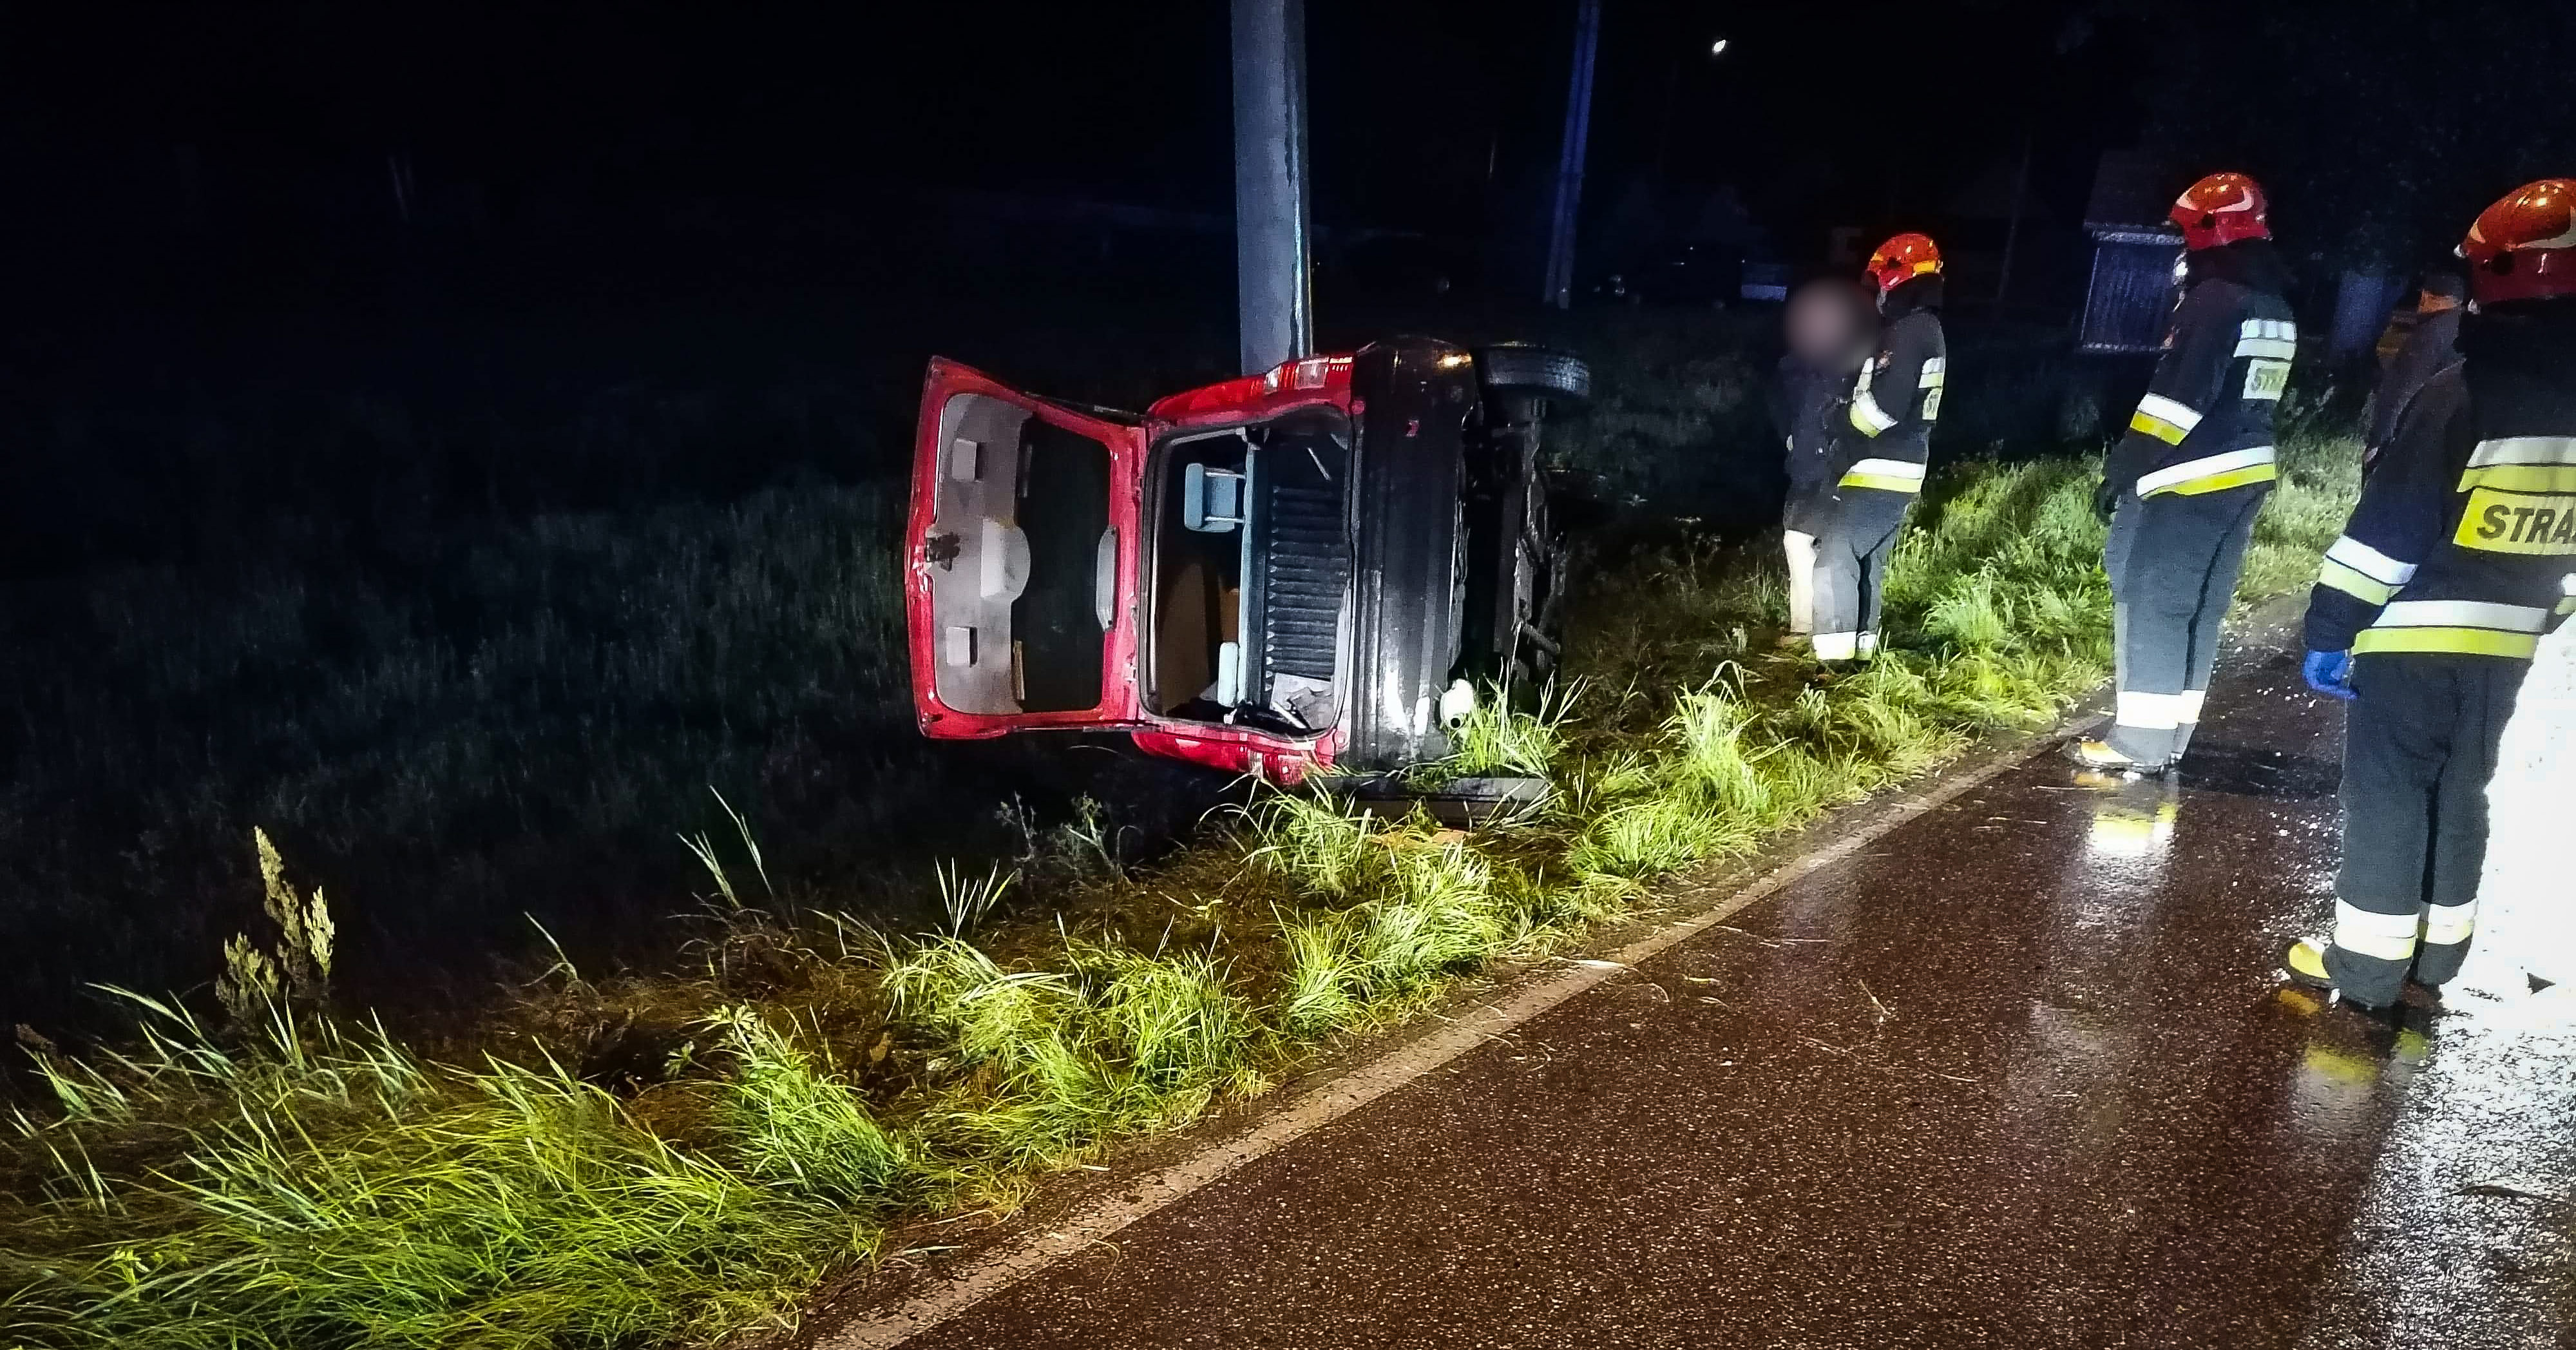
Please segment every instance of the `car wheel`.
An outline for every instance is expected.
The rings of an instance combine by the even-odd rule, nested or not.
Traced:
[[[1590,399],[1593,381],[1588,364],[1579,356],[1550,348],[1514,343],[1480,348],[1474,354],[1480,380],[1489,391],[1509,391],[1529,395],[1552,396],[1579,401]]]

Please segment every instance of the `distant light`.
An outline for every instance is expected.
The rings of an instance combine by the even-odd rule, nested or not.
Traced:
[[[1721,37],[1713,43],[1709,53],[1714,57],[1723,54],[1729,46],[1729,40]]]

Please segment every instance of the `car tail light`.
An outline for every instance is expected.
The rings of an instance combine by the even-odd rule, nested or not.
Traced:
[[[1309,357],[1283,363],[1266,373],[1265,384],[1271,391],[1288,390],[1309,390],[1325,388],[1335,367],[1348,368],[1352,358],[1345,355]]]

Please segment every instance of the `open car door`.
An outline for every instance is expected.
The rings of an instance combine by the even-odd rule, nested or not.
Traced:
[[[929,366],[919,418],[906,546],[905,597],[914,699],[922,732],[932,738],[987,738],[1032,728],[1132,728],[1141,724],[1136,659],[1140,486],[1146,445],[1144,428],[1077,411],[1010,388],[971,368],[936,357]]]

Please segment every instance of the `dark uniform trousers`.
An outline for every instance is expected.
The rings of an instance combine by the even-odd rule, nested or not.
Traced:
[[[2220,629],[2230,606],[2254,525],[2271,485],[2265,482],[2200,494],[2164,493],[2143,499],[2132,493],[2122,499],[2115,514],[2104,559],[2113,594],[2118,688],[2124,701],[2155,706],[2123,708],[2109,740],[2114,749],[2136,761],[2158,764],[2182,755],[2192,737],[2215,666]]]
[[[2365,653],[2354,658],[2353,684],[2359,696],[2348,713],[2342,790],[2344,858],[2335,884],[2340,905],[2336,944],[2327,952],[2326,967],[2343,993],[2365,1004],[2384,1005],[2395,1001],[2410,970],[2421,984],[2439,985],[2456,976],[2469,948],[2488,834],[2487,786],[2496,768],[2499,746],[2530,663],[2503,657],[2441,653]]]
[[[1844,487],[1830,510],[1816,545],[1813,640],[1817,656],[1830,660],[1866,659],[1877,650],[1886,569],[1912,497],[1902,493],[1866,488]]]

